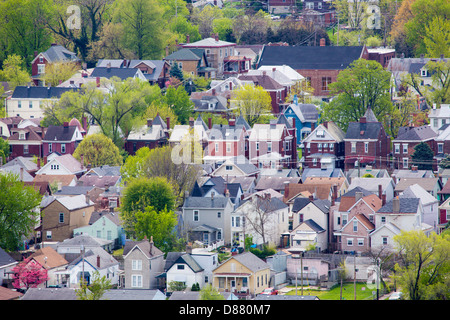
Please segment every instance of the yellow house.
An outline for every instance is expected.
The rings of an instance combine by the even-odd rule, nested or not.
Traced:
[[[215,269],[213,271],[213,286],[219,290],[219,292],[232,292],[238,295],[243,294],[247,294],[256,295],[262,292],[265,288],[269,287],[270,277],[270,266],[265,262],[250,252],[246,252],[241,254],[235,255],[230,258]]]

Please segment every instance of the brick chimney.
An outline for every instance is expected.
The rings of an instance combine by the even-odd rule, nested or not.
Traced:
[[[287,181],[285,182],[284,183],[284,196],[286,199],[289,195],[289,182]]]
[[[219,35],[217,32],[214,36],[216,42],[220,41],[219,40]]]
[[[399,213],[400,211],[400,202],[398,197],[395,197],[393,200],[393,213]]]
[[[321,38],[320,41],[320,46],[326,46],[326,39],[325,38]]]
[[[383,193],[383,189],[381,184],[379,184],[378,187],[378,195],[381,200],[382,200]]]
[[[236,120],[234,119],[229,119],[229,126],[235,126],[236,122]]]
[[[208,128],[211,129],[212,127],[212,118],[208,118]]]
[[[191,116],[189,119],[189,126],[192,127],[194,126],[194,120]]]
[[[361,117],[360,119],[360,123],[366,123],[367,121],[366,117]]]
[[[149,128],[153,127],[152,126],[153,119],[147,119],[147,127]]]
[[[186,36],[186,43],[190,43],[190,36],[188,33]]]
[[[166,117],[166,123],[167,129],[170,129],[170,117]]]
[[[97,267],[100,268],[100,257],[101,256],[97,255]]]

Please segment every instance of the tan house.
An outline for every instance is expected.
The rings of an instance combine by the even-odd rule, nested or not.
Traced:
[[[42,219],[41,228],[42,241],[56,241],[60,242],[73,236],[73,230],[80,227],[88,225],[92,214],[95,208],[94,203],[85,194],[71,197],[69,196],[55,198],[44,205],[41,212]]]
[[[213,287],[217,288],[220,292],[233,292],[236,296],[247,295],[254,296],[261,293],[265,288],[269,287],[270,277],[270,266],[265,262],[250,252],[246,252],[241,254],[235,255],[230,258],[215,269],[213,271]]]

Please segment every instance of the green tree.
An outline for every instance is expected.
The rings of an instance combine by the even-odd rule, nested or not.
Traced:
[[[412,164],[418,167],[419,170],[432,170],[433,166],[433,162],[434,154],[432,150],[428,144],[424,142],[421,142],[414,147],[414,152],[411,156],[412,160]]]
[[[357,122],[365,113],[370,106],[378,120],[382,119],[392,111],[392,104],[389,91],[390,87],[390,72],[386,71],[378,62],[362,59],[358,59],[350,64],[348,68],[340,72],[335,83],[330,84],[330,95],[335,98],[328,104],[323,107],[322,116],[324,120],[334,121],[337,124],[345,131],[347,129],[349,122]]]
[[[106,276],[100,277],[99,271],[95,271],[92,278],[92,282],[89,284],[85,281],[81,283],[80,288],[75,290],[76,294],[78,300],[101,300],[105,292],[112,287],[111,280],[106,278]]]
[[[200,297],[199,295],[200,300],[223,300],[225,299],[223,295],[221,295],[217,289],[210,284],[208,284],[204,286],[203,287],[200,291]]]
[[[135,212],[136,219],[135,230],[137,239],[142,239],[145,237],[152,238],[156,247],[166,253],[173,251],[173,248],[177,246],[177,237],[175,232],[175,228],[177,225],[177,215],[172,211],[165,209],[156,212],[155,208],[148,206],[142,211]]]
[[[442,54],[446,57],[450,57],[450,21],[439,16],[434,18],[426,27],[426,32],[424,36],[424,43],[426,47],[427,56],[431,58],[438,58]]]
[[[233,113],[237,116],[242,115],[251,127],[260,120],[262,116],[267,114],[271,114],[272,111],[271,98],[268,92],[264,90],[261,86],[255,86],[247,84],[239,88],[232,91],[232,95],[231,99],[230,104],[233,109]]]
[[[179,291],[184,291],[187,287],[185,283],[184,282],[176,281],[170,281],[168,285],[168,288],[170,292]]]
[[[180,123],[184,124],[188,123],[189,118],[192,114],[193,110],[193,103],[190,99],[188,94],[183,86],[179,86],[176,88],[172,86],[169,86],[164,97],[164,101],[173,111],[176,115]]]
[[[439,162],[439,167],[445,169],[450,168],[450,155],[448,154],[446,154],[444,158]]]
[[[0,70],[0,79],[3,79],[9,83],[9,87],[12,91],[16,86],[25,85],[31,81],[31,77],[30,76],[24,67],[24,60],[19,56],[14,54],[9,56],[3,63],[3,70]]]
[[[97,133],[86,136],[77,147],[73,155],[77,160],[81,161],[81,155],[83,155],[84,161],[83,165],[91,164],[91,166],[95,167],[104,166],[102,165],[118,166],[122,165],[122,158],[120,154],[119,148],[115,145],[111,139],[101,133]]]
[[[426,65],[427,70],[431,75],[433,86],[431,94],[431,98],[433,103],[439,104],[446,104],[450,103],[450,61],[447,60],[429,61]]]
[[[394,238],[401,262],[396,264],[394,278],[404,294],[410,300],[439,299],[450,299],[449,288],[445,289],[445,285],[449,283],[450,269],[450,237],[448,233],[444,233],[439,235],[433,232],[430,236],[425,235],[421,230],[416,231],[403,231]]]
[[[184,79],[183,73],[181,69],[179,67],[177,62],[175,60],[175,62],[172,66],[170,70],[170,76],[173,77],[177,78],[178,80],[183,81]]]
[[[36,222],[40,214],[35,211],[39,205],[42,197],[32,186],[27,186],[19,180],[19,176],[12,174],[6,173],[0,175],[0,247],[7,251],[11,251],[16,250],[23,236],[29,236],[33,232]]]
[[[65,81],[72,77],[76,73],[79,68],[78,64],[71,62],[57,62],[46,65],[45,72],[42,78],[45,84],[54,87],[58,86],[60,83]]]
[[[5,164],[6,162],[6,160],[10,153],[10,146],[7,140],[1,139],[0,140],[0,156],[3,160],[3,162],[1,163]]]

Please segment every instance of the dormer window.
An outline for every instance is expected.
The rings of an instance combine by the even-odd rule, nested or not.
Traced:
[[[421,72],[421,76],[423,77],[427,77],[428,74],[426,69],[422,69]]]
[[[26,137],[24,136],[26,136],[25,133],[26,132],[20,132],[19,135],[19,140],[25,140]]]

